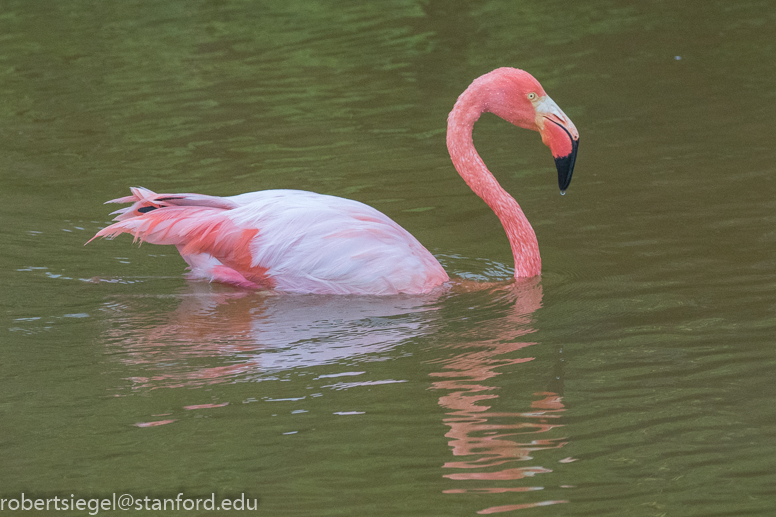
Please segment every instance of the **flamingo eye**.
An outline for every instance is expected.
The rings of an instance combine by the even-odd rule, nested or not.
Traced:
[[[532,92],[527,95],[527,98],[531,101],[535,100],[537,98],[537,94],[533,92]]]

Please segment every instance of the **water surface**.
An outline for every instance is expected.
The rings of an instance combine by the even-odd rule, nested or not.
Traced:
[[[775,12],[767,1],[545,2],[394,1],[386,3],[213,1],[117,4],[75,0],[67,3],[6,1],[0,14],[0,283],[0,496],[73,494],[108,498],[112,492],[157,497],[249,494],[265,515],[516,515],[770,516],[776,510],[774,342],[776,283],[773,118]],[[109,220],[104,202],[134,187],[225,195],[274,188],[296,188],[353,198],[377,207],[418,237],[453,276],[490,285],[419,297],[358,298],[254,293],[184,280],[183,262],[173,248],[131,245],[129,238],[83,244]],[[509,246],[496,218],[456,175],[445,150],[445,120],[456,98],[472,79],[499,66],[515,66],[531,71],[580,129],[582,143],[573,182],[565,197],[558,196],[551,156],[538,137],[486,114],[475,127],[475,143],[487,164],[525,210],[538,235],[543,261],[542,278],[513,283]]]

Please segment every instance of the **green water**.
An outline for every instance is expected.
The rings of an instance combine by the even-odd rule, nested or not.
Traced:
[[[776,349],[776,194],[773,108],[776,11],[770,1],[530,1],[250,2],[242,1],[74,2],[2,1],[0,19],[0,497],[157,497],[246,497],[258,500],[258,516],[448,516],[494,514],[565,516],[772,516],[776,510]],[[157,190],[227,195],[273,188],[295,188],[353,198],[377,207],[418,237],[454,277],[496,283],[488,289],[429,297],[368,298],[278,295],[185,281],[184,264],[173,248],[133,245],[128,237],[82,245],[111,218],[103,201],[127,194],[134,184]],[[558,196],[553,160],[537,135],[485,115],[475,128],[475,144],[504,187],[520,202],[537,232],[544,262],[541,279],[513,284],[509,246],[496,218],[456,175],[445,149],[446,116],[458,95],[476,77],[499,66],[516,66],[532,72],[580,130],[581,144],[573,182],[565,197]]]

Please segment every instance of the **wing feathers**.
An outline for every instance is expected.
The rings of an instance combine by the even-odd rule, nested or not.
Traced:
[[[120,221],[135,217],[152,210],[170,206],[192,206],[214,208],[225,210],[236,208],[238,204],[226,198],[196,194],[158,194],[142,187],[131,187],[132,195],[110,200],[105,203],[133,203],[130,207],[122,208],[111,213],[111,215],[117,215],[113,220]]]
[[[157,203],[160,199],[153,193],[135,201],[134,211],[123,212],[116,218],[117,222],[98,232],[90,241],[100,237],[111,239],[123,233],[128,233],[134,236],[134,241],[148,242],[152,244],[169,245],[177,245],[182,256],[204,254],[213,256],[222,264],[239,273],[233,275],[222,270],[212,271],[214,278],[224,281],[230,278],[242,278],[242,280],[228,283],[245,284],[245,279],[259,286],[271,287],[275,286],[267,274],[267,268],[255,266],[250,250],[250,243],[260,231],[254,228],[245,229],[237,226],[226,215],[229,210],[204,206],[160,206],[154,210],[143,213],[137,211],[146,203]]]

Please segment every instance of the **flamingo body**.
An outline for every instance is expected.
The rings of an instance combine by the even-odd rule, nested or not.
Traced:
[[[429,292],[450,279],[439,262],[409,233],[381,212],[357,201],[296,190],[270,190],[225,197],[196,194],[159,194],[140,187],[131,189],[133,195],[109,201],[133,204],[115,212],[117,221],[94,236],[111,238],[122,233],[131,233],[137,239],[155,244],[174,244],[191,269],[190,276],[247,287],[320,294],[417,294]],[[575,162],[579,136],[575,126],[545,92],[536,79],[525,71],[512,68],[499,68],[475,80],[460,96],[448,118],[447,146],[455,168],[470,187],[493,210],[505,229],[515,259],[515,278],[540,275],[541,263],[536,235],[517,202],[501,187],[485,165],[473,145],[472,134],[474,124],[484,112],[491,112],[515,125],[539,132],[555,158],[561,193],[569,186]]]
[[[118,222],[98,232],[95,237],[111,237],[127,232],[148,243],[176,245],[191,269],[190,276],[255,288],[274,288],[282,291],[327,294],[369,294],[382,295],[402,293],[415,294],[426,292],[449,280],[442,266],[411,234],[378,210],[357,201],[299,190],[268,190],[221,198],[194,194],[157,194],[144,188],[132,188],[133,195],[113,202],[132,202],[133,206],[119,210]]]

